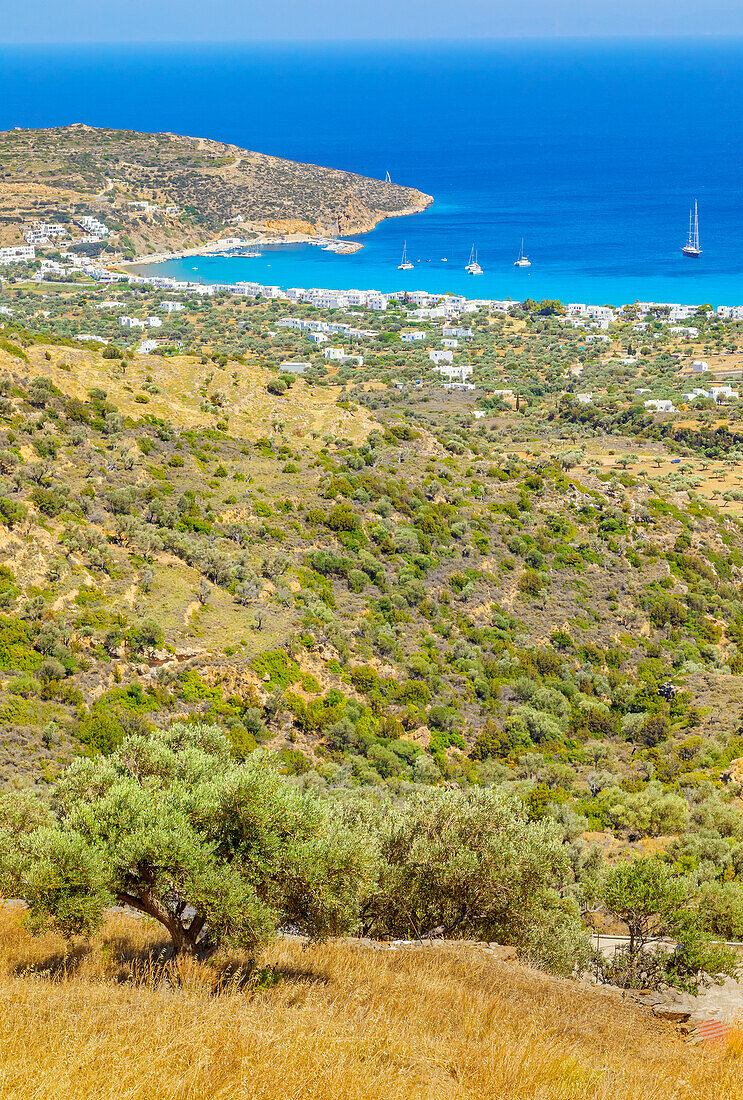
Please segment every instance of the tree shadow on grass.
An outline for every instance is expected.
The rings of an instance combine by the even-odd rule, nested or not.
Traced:
[[[80,940],[71,942],[66,949],[50,949],[31,960],[18,961],[12,968],[14,976],[41,978],[54,982],[61,982],[79,976],[121,984],[161,989],[187,989],[214,995],[223,995],[231,992],[249,994],[273,988],[284,983],[308,985],[329,984],[330,980],[326,974],[309,966],[283,965],[256,965],[251,959],[216,956],[204,964],[189,956],[176,956],[171,942],[166,936],[144,944],[133,944],[129,938],[109,934],[102,943]]]

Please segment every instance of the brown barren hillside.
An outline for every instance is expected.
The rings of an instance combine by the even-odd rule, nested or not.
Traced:
[[[212,140],[165,133],[152,134],[77,125],[0,132],[0,241],[5,244],[20,240],[20,226],[37,221],[64,220],[85,214],[106,217],[106,225],[130,238],[139,251],[186,246],[219,236],[226,226],[257,229],[313,231],[318,225],[322,233],[349,234],[370,230],[383,218],[422,211],[433,200],[420,191],[348,172],[281,159]],[[138,211],[131,203],[157,204],[158,210]],[[168,214],[165,207],[179,208]]]

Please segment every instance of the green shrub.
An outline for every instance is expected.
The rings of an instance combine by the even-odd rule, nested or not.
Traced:
[[[27,515],[27,507],[21,503],[4,496],[0,496],[0,522],[11,528],[25,519]]]

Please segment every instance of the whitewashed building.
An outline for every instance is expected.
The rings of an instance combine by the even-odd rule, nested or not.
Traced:
[[[433,349],[428,352],[428,357],[434,364],[445,363],[452,364],[454,356],[452,350]]]
[[[29,262],[35,260],[36,254],[34,245],[24,245],[22,246],[12,246],[0,248],[0,265],[6,265],[16,263]]]
[[[455,365],[451,364],[443,364],[436,368],[439,374],[451,381],[456,380],[463,383],[473,374],[473,366],[470,364]]]
[[[104,238],[108,236],[109,232],[108,228],[97,218],[93,216],[83,216],[77,219],[77,224],[88,233],[97,238]]]

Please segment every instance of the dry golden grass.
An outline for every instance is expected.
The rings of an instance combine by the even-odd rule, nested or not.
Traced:
[[[39,344],[26,348],[27,362],[17,359],[0,348],[0,372],[16,373],[30,379],[40,375],[48,377],[67,394],[84,400],[90,387],[103,387],[121,414],[138,420],[146,413],[171,420],[179,427],[190,429],[213,426],[214,416],[201,410],[201,388],[207,375],[215,375],[210,390],[221,390],[225,395],[224,413],[228,417],[231,434],[248,440],[271,434],[273,421],[283,422],[287,438],[301,438],[306,446],[319,448],[323,445],[321,435],[328,433],[360,443],[379,424],[365,408],[344,409],[337,405],[341,386],[310,387],[300,378],[293,387],[290,396],[276,397],[264,389],[271,374],[257,366],[230,363],[225,371],[202,365],[198,356],[182,355],[165,358],[142,355],[127,363],[123,375],[118,364],[102,358],[99,349],[47,346]],[[151,396],[147,406],[135,402],[135,393],[149,376],[163,392]],[[238,374],[237,387],[231,384],[233,370]],[[47,351],[52,357],[50,362],[45,357]]]
[[[31,1100],[94,1098],[128,1100],[253,1100],[456,1100],[493,1097],[502,1100],[676,1100],[735,1097],[743,1091],[743,1044],[738,1036],[723,1049],[700,1049],[660,1022],[606,993],[596,993],[494,960],[470,948],[379,951],[340,943],[304,949],[294,941],[275,944],[262,962],[275,968],[277,983],[263,988],[224,980],[229,968],[218,969],[185,962],[176,981],[155,961],[162,942],[147,923],[117,916],[91,949],[81,949],[65,958],[61,943],[52,937],[33,942],[20,928],[17,916],[0,917],[0,1098]]]

